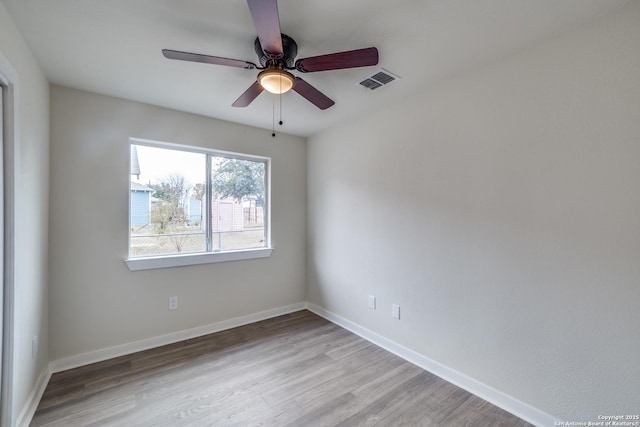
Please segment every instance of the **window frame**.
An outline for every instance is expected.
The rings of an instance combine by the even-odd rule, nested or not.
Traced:
[[[265,247],[223,251],[208,250],[209,246],[202,252],[185,253],[131,257],[131,197],[129,192],[127,206],[128,226],[127,237],[128,235],[127,257],[124,261],[130,271],[166,268],[261,258],[271,257],[273,249],[271,239],[271,158],[267,157],[187,145],[136,138],[129,138],[129,153],[133,145],[138,145],[163,149],[168,149],[220,157],[263,162],[265,166],[265,198],[264,208]],[[205,174],[207,178],[206,191],[208,218],[210,218],[212,206],[211,171],[211,160],[207,157]],[[208,242],[213,236],[208,220],[205,229],[205,238]],[[128,191],[131,187],[131,154],[129,154],[129,170]]]

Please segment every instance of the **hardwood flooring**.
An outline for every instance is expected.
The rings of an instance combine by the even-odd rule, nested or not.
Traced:
[[[54,374],[49,383],[30,426],[370,426],[511,426],[524,427],[530,424],[431,374],[308,311],[304,310],[264,321]]]

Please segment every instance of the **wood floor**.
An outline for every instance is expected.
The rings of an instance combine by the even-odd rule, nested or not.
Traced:
[[[531,426],[524,421],[417,367],[308,311],[304,310],[253,324],[59,373],[52,376],[31,425],[38,426],[349,426],[377,425],[382,426]]]

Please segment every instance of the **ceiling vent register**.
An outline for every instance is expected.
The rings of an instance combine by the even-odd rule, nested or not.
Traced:
[[[383,69],[379,69],[372,74],[356,83],[367,89],[373,91],[389,84],[399,79],[399,77]]]

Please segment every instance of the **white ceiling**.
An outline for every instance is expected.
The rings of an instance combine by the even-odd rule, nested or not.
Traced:
[[[269,129],[272,125],[273,97],[264,92],[248,108],[234,108],[230,105],[255,79],[257,71],[164,59],[160,50],[165,48],[258,62],[253,47],[255,29],[245,0],[2,0],[41,64],[48,79],[53,83]],[[321,111],[292,91],[282,96],[283,132],[307,136],[405,97],[441,78],[477,67],[515,51],[559,35],[627,3],[632,0],[279,0],[281,31],[298,41],[298,58],[374,46],[379,49],[381,66],[402,79],[373,93],[356,85],[357,81],[369,74],[375,67],[304,74],[303,78],[337,102],[331,109]]]

